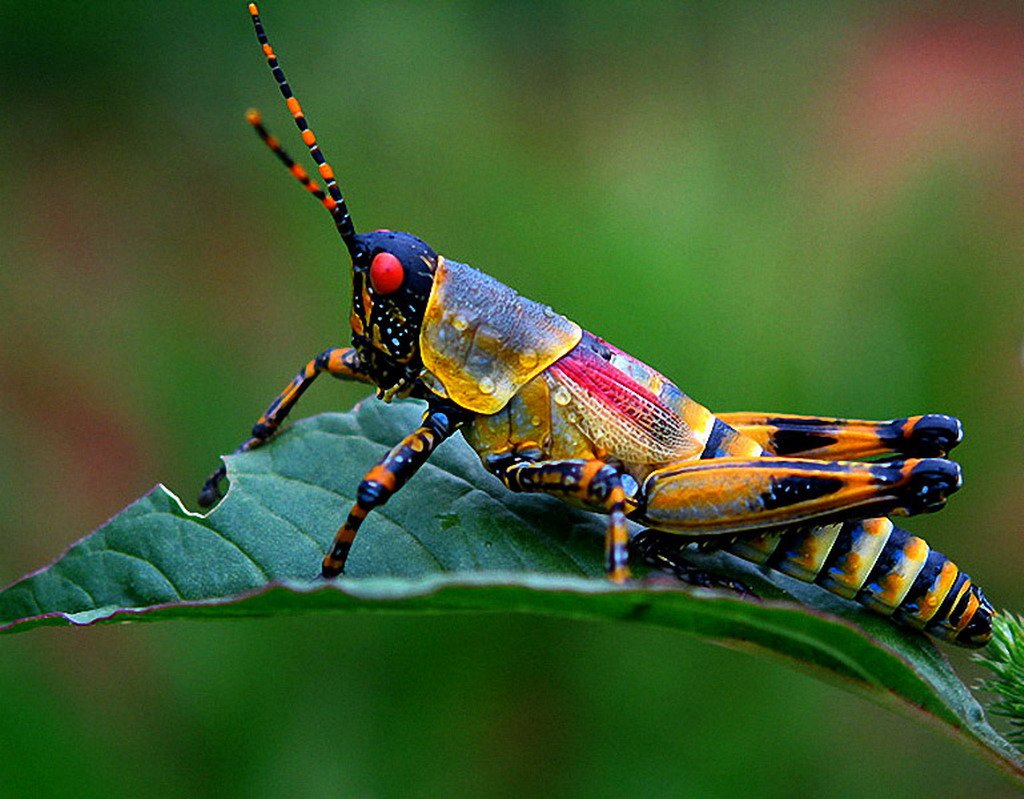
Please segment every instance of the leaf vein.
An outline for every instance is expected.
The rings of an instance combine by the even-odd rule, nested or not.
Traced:
[[[304,537],[314,544],[317,549],[321,549],[322,545],[313,535],[301,527],[292,520],[275,510],[268,504],[264,501],[259,499],[253,492],[248,492],[241,488],[241,492],[249,495],[258,506],[264,509],[267,513],[295,530],[303,537]],[[269,574],[264,573],[269,579]]]
[[[178,599],[184,600],[186,598],[176,585],[161,568],[151,561],[144,558],[138,555],[113,548],[108,545],[105,549],[99,551],[99,554],[108,553],[121,556],[138,561],[148,566],[162,578],[174,592]]]

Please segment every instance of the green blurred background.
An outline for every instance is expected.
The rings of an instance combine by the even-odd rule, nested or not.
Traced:
[[[942,410],[965,420],[965,487],[944,513],[907,524],[967,567],[998,605],[1024,608],[1024,497],[1022,337],[1024,330],[1024,13],[1020,4],[678,3],[277,3],[261,7],[272,40],[348,195],[357,227],[406,229],[571,317],[675,378],[688,393],[715,409],[787,411],[873,417]],[[939,735],[774,662],[654,629],[541,619],[355,616],[38,631],[0,641],[0,795],[219,796],[324,792],[344,796],[862,795],[873,788],[910,796],[969,786],[968,794],[1010,795],[1002,778]],[[0,2],[0,414],[0,583],[39,565],[160,480],[191,501],[217,454],[232,448],[294,369],[326,345],[347,342],[346,262],[329,220],[259,145],[241,117],[247,105],[261,106],[272,129],[300,150],[253,36],[243,2]],[[364,390],[331,382],[311,390],[299,414],[351,407]],[[965,675],[978,673],[959,652],[952,655]]]

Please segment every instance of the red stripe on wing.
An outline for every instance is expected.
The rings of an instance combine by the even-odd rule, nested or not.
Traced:
[[[597,400],[617,415],[625,416],[635,423],[642,426],[653,418],[675,417],[676,413],[648,388],[639,383],[593,351],[580,345],[550,367],[556,378],[562,377],[585,390],[590,397]]]

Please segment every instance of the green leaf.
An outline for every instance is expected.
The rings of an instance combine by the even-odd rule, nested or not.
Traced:
[[[57,624],[84,625],[111,621],[216,618],[333,611],[448,612],[519,612],[592,619],[618,619],[673,628],[736,647],[758,649],[780,656],[885,705],[920,716],[975,749],[1024,782],[1022,757],[988,725],[982,710],[930,640],[898,631],[893,625],[819,589],[761,571],[723,553],[693,556],[695,563],[747,583],[764,599],[759,601],[713,590],[682,587],[670,580],[616,587],[601,577],[603,520],[548,497],[513,495],[483,470],[476,455],[460,440],[447,441],[405,489],[367,519],[351,552],[346,578],[328,583],[316,579],[321,558],[350,504],[361,476],[390,446],[418,424],[421,409],[416,403],[366,403],[354,412],[309,418],[288,428],[268,447],[227,458],[231,485],[225,499],[207,515],[193,513],[160,485],[51,563],[0,591],[0,632]]]

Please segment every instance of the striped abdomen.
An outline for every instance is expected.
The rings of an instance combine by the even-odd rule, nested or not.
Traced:
[[[766,566],[805,582],[812,582],[839,596],[853,600],[878,613],[888,616],[901,625],[925,632],[942,640],[968,647],[982,647],[990,640],[995,612],[983,593],[958,566],[923,540],[896,526],[885,517],[777,532],[741,538],[725,549],[746,560]]]

